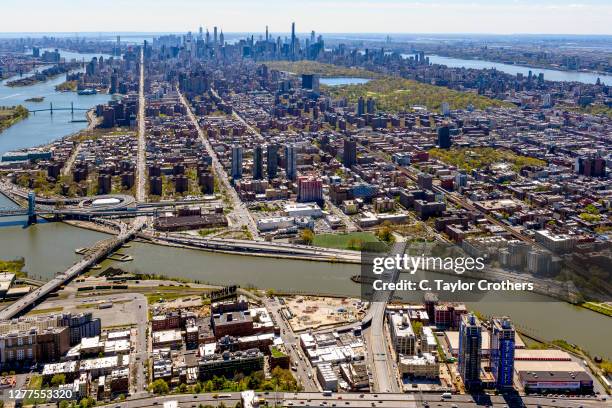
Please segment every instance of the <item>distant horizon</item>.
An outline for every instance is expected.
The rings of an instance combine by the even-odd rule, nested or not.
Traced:
[[[484,37],[488,36],[509,37],[523,36],[536,37],[561,37],[565,36],[576,37],[612,37],[612,33],[608,34],[588,33],[498,33],[491,32],[489,33],[469,32],[366,32],[328,32],[315,30],[317,35],[367,35],[390,36],[394,35],[411,36],[421,35],[436,36],[480,36]],[[20,35],[33,34],[37,35],[52,34],[59,34],[67,36],[72,36],[81,34],[86,35],[124,35],[128,36],[145,35],[164,35],[179,34],[183,35],[188,33],[197,34],[197,29],[193,30],[184,29],[186,30],[160,31],[0,31],[0,35]],[[224,35],[240,35],[261,34],[265,34],[265,28],[260,31],[223,31]],[[277,31],[269,30],[272,34],[290,34],[290,31]],[[310,35],[311,31],[296,31],[296,35]]]
[[[84,5],[80,0],[62,0],[51,2],[44,0],[30,0],[27,4],[16,0],[2,0],[2,29],[7,33],[38,32],[42,33],[79,32],[91,33],[106,32],[140,32],[182,32],[186,27],[196,31],[199,26],[211,27],[215,25],[229,33],[248,33],[264,31],[267,24],[271,32],[288,32],[294,20],[298,32],[346,33],[377,33],[393,35],[408,33],[453,34],[473,33],[500,35],[553,35],[570,27],[574,35],[612,35],[612,3],[608,0],[397,0],[281,0],[175,0],[171,2],[164,0],[109,0]]]

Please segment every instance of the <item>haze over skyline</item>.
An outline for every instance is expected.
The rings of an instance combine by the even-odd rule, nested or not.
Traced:
[[[295,1],[268,0],[264,1],[240,0],[219,1],[205,0],[176,0],[171,2],[159,0],[108,0],[104,2],[88,3],[85,18],[82,1],[68,0],[59,3],[42,0],[30,0],[24,8],[24,3],[16,0],[5,0],[2,6],[3,22],[0,32],[182,32],[215,25],[227,32],[262,32],[267,24],[272,33],[288,32],[291,21],[295,21],[299,32],[314,31],[332,33],[427,33],[522,34],[612,34],[612,2],[605,0],[515,0],[511,1],[493,0],[450,0],[418,1],[386,0],[378,1],[323,0]]]

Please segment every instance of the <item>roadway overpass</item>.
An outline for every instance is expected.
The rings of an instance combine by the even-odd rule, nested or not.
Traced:
[[[257,254],[262,254],[295,256],[299,256],[310,259],[334,262],[361,263],[361,253],[357,251],[344,250],[300,245],[261,241],[240,240],[223,238],[202,238],[194,236],[164,235],[153,235],[149,233],[140,233],[141,237],[155,241],[211,250]]]

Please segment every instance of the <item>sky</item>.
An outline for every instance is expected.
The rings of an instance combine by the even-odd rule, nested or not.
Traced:
[[[368,0],[111,0],[0,0],[0,32],[175,32],[196,31],[199,26],[210,27],[217,25],[226,32],[241,32],[258,33],[265,30],[265,25],[270,25],[270,32],[285,33],[289,31],[291,22],[295,20],[297,32],[348,33],[444,33],[527,34],[612,34],[612,0]]]

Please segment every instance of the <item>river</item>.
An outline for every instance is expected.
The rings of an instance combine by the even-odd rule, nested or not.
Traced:
[[[280,290],[353,296],[359,296],[361,287],[349,280],[351,276],[359,273],[359,266],[354,265],[233,255],[170,247],[162,247],[142,242],[132,242],[120,252],[134,256],[134,261],[124,263],[106,260],[102,264],[103,268],[111,265],[128,271],[148,273],[192,279],[214,284],[238,284],[243,287],[250,286]],[[593,354],[612,357],[609,341],[612,336],[612,325],[609,317],[562,302],[550,300],[539,295],[502,295],[491,293],[478,303],[468,303],[469,307],[488,315],[509,315],[518,328],[544,339],[563,339],[579,345]],[[104,238],[105,234],[77,228],[61,223],[49,223],[45,225],[36,225],[26,228],[14,226],[0,228],[0,259],[25,258],[27,272],[33,277],[48,279],[76,261],[79,257],[74,250]]]
[[[31,113],[28,118],[0,132],[0,155],[8,151],[37,146],[45,144],[83,129],[87,126],[87,122],[72,122],[72,120],[86,120],[86,111],[80,110],[72,115],[70,111],[55,111],[52,116],[49,112]],[[65,75],[61,75],[48,81],[24,87],[8,87],[5,80],[0,83],[0,105],[9,106],[21,104],[31,110],[38,109],[48,109],[51,102],[55,108],[69,108],[72,102],[75,108],[83,108],[88,109],[100,104],[105,103],[112,97],[106,94],[86,95],[79,95],[73,92],[55,92],[55,86],[65,81]],[[60,50],[60,55],[67,60],[74,59],[88,61],[98,54],[82,54]],[[45,97],[43,102],[26,102],[25,100],[33,97]]]
[[[470,59],[463,59],[433,55],[428,55],[430,63],[444,65],[453,68],[482,69],[489,69],[494,68],[502,72],[513,75],[520,73],[527,76],[530,70],[536,76],[540,73],[544,73],[544,79],[552,81],[573,82],[578,82],[590,84],[595,84],[598,78],[605,84],[612,84],[612,75],[599,74],[586,72],[567,71],[530,67],[482,60]],[[402,54],[405,59],[413,54]]]

